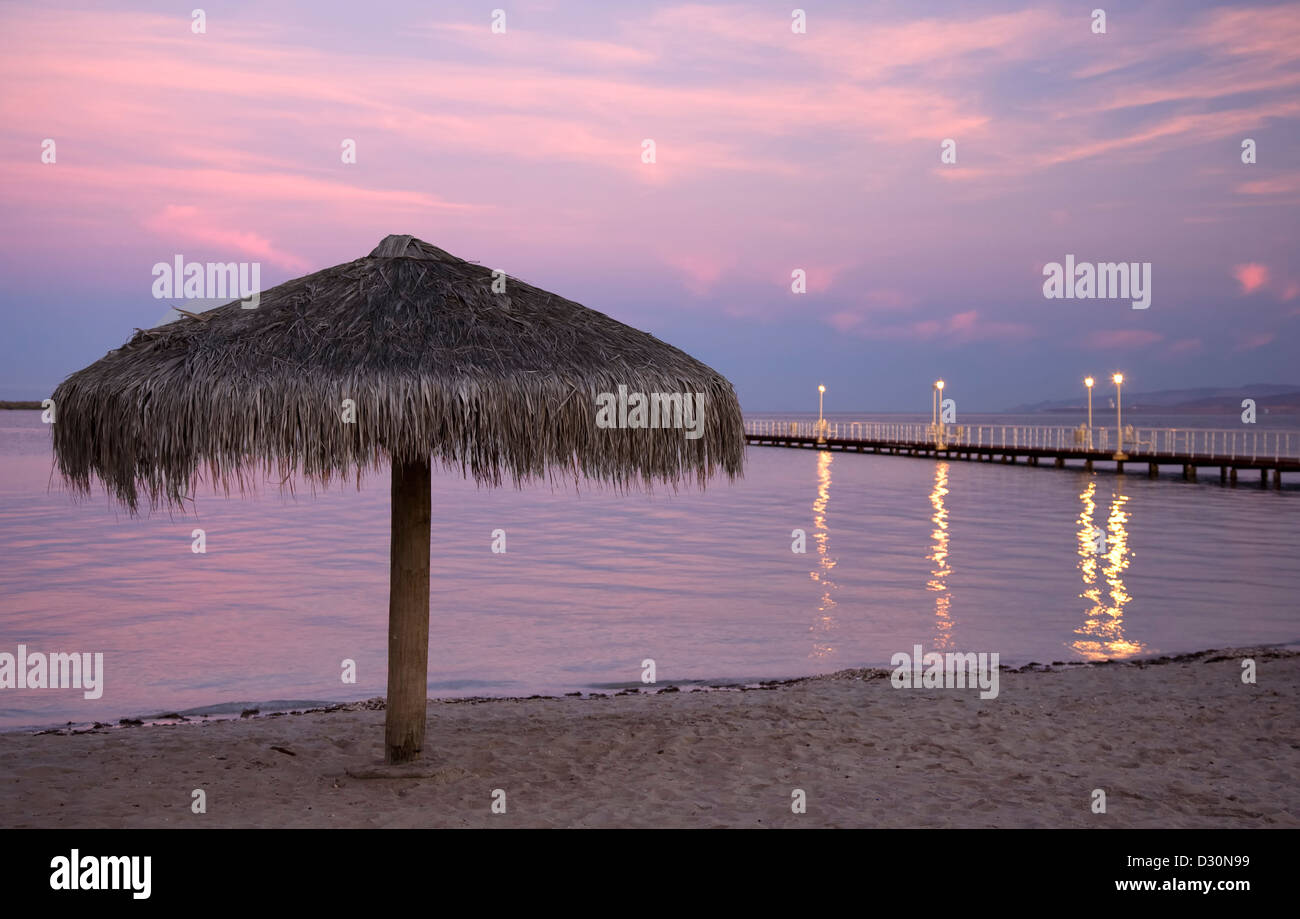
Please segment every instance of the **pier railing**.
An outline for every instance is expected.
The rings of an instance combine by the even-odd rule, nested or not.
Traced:
[[[1201,459],[1207,462],[1236,460],[1256,462],[1261,460],[1300,461],[1300,431],[1164,428],[1125,426],[1121,437],[1115,428],[1024,425],[977,425],[871,422],[807,421],[756,420],[744,422],[748,436],[832,440],[956,450],[964,447],[1016,451],[1052,450],[1063,454],[1112,453],[1121,451],[1129,457],[1172,456]]]

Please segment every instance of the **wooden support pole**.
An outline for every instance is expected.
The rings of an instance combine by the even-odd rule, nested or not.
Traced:
[[[1085,462],[1085,471],[1090,473],[1093,472],[1093,460],[1089,457]]]
[[[1231,467],[1230,472],[1230,483],[1232,487],[1236,487],[1238,478],[1238,471],[1236,467]]]
[[[1158,464],[1154,463],[1148,463],[1148,474],[1149,478],[1158,478]]]
[[[385,726],[385,758],[391,764],[407,762],[417,758],[423,746],[426,725],[430,585],[431,468],[428,459],[392,463],[391,477],[390,587],[387,696]]]
[[[1273,485],[1275,489],[1281,489],[1281,467],[1273,469]]]
[[[1116,470],[1118,474],[1124,474],[1124,461],[1117,461],[1117,466]]]
[[[1220,480],[1221,484],[1225,483],[1227,476],[1227,466],[1220,466]]]
[[[1065,462],[1064,457],[1060,456],[1056,456],[1054,464],[1055,468],[1064,468]]]

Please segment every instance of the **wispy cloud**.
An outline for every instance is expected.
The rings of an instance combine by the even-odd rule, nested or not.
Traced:
[[[1234,350],[1240,352],[1254,350],[1265,346],[1273,342],[1276,338],[1276,334],[1272,332],[1260,332],[1241,335]]]
[[[1033,337],[1035,332],[1030,325],[1021,322],[999,321],[982,317],[976,309],[940,317],[922,319],[904,323],[870,321],[860,313],[850,312],[833,314],[827,321],[840,331],[851,331],[865,338],[902,341],[932,342],[951,346],[983,341],[1017,342]]]
[[[1140,329],[1126,329],[1122,330],[1107,330],[1090,333],[1084,340],[1085,348],[1107,350],[1116,349],[1123,350],[1143,348],[1164,340],[1164,335],[1155,331]]]
[[[241,228],[216,226],[198,207],[170,205],[146,220],[144,225],[154,232],[165,236],[173,243],[201,243],[229,252],[264,261],[289,270],[304,271],[311,267],[306,259],[284,251],[259,234]]]

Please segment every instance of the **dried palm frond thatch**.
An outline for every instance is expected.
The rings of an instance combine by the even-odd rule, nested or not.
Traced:
[[[662,341],[571,301],[508,277],[504,293],[492,292],[493,272],[409,236],[389,236],[369,256],[282,284],[262,294],[259,307],[245,310],[239,301],[136,334],[125,345],[68,378],[55,390],[54,448],[59,470],[77,491],[89,491],[96,476],[133,512],[141,495],[151,504],[180,504],[203,469],[216,487],[246,489],[257,474],[273,474],[282,481],[296,474],[322,483],[396,459],[431,457],[489,484],[580,474],[622,488],[694,478],[701,484],[717,470],[733,477],[741,470],[744,440],[739,407],[729,381],[710,368]],[[595,426],[595,394],[616,391],[621,384],[630,392],[704,393],[703,437],[687,440],[680,429],[603,429]],[[342,423],[345,398],[355,404],[355,424]]]

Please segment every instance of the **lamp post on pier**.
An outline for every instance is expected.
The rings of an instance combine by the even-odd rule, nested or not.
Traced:
[[[824,384],[819,384],[818,390],[819,392],[819,414],[817,430],[817,442],[824,442],[824,426],[825,424],[823,416],[823,400],[825,389]]]
[[[1087,389],[1087,403],[1088,411],[1087,432],[1088,448],[1092,449],[1092,429],[1093,425],[1092,406],[1092,393],[1095,382],[1094,377],[1088,376],[1083,381]]]
[[[1116,402],[1117,412],[1117,447],[1113,458],[1119,462],[1128,458],[1123,451],[1122,403],[1122,385],[1124,378],[1122,373],[1116,372],[1112,378],[1117,390]]]
[[[939,402],[945,385],[944,381],[941,379],[936,381],[933,385],[934,396],[933,427],[937,447],[942,447],[942,438],[940,434],[941,429],[940,425]]]
[[[939,403],[944,399],[944,380],[935,380],[935,447],[944,447],[944,437],[943,433],[944,427],[942,407]]]

